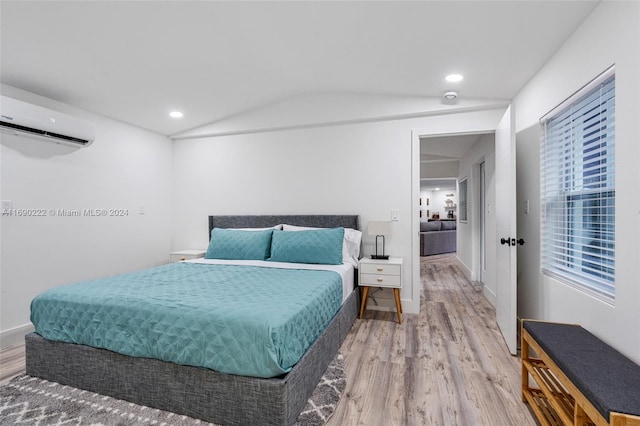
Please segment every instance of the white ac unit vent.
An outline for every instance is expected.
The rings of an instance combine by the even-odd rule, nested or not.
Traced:
[[[0,130],[7,133],[24,136],[29,136],[54,142],[80,147],[85,147],[91,144],[95,139],[95,125],[87,121],[45,108],[1,95],[0,104]]]

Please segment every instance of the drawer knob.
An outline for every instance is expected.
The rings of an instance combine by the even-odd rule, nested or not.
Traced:
[[[185,257],[181,257],[180,260],[183,261],[187,259]]]
[[[377,270],[378,272],[382,272],[384,269],[382,267],[378,267]]]
[[[383,278],[377,278],[377,282],[383,282],[384,281]]]

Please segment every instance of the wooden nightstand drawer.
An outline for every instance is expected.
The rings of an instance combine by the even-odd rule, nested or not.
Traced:
[[[392,275],[372,274],[368,274],[362,273],[360,276],[361,281],[359,286],[385,287],[392,287],[401,288],[400,275]]]
[[[183,250],[170,253],[170,262],[178,262],[186,260],[198,258],[202,258],[205,256],[206,250]]]
[[[360,266],[362,274],[390,275],[395,275],[399,277],[401,273],[401,265],[397,264],[383,264],[379,263],[375,264],[361,263]]]

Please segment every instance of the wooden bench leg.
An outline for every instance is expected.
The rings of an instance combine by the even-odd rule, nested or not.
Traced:
[[[584,411],[580,405],[576,403],[574,409],[574,425],[577,426],[582,426],[587,425],[588,422],[590,422],[589,418]]]
[[[524,335],[524,331],[521,327],[521,375],[522,379],[521,386],[522,390],[521,394],[522,402],[527,403],[527,400],[525,394],[529,387],[529,374],[525,366],[525,360],[528,361],[529,359],[529,345]]]
[[[611,426],[640,426],[640,416],[631,415],[619,413],[613,413],[612,411],[610,421]]]

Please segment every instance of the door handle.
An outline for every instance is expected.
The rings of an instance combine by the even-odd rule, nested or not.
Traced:
[[[507,237],[508,238],[501,238],[500,241],[501,245],[516,246],[516,244],[523,245],[524,245],[525,241],[521,238],[517,240],[515,238],[511,238]]]
[[[501,245],[507,244],[507,245],[511,246],[511,238],[507,237],[508,238],[501,238],[500,241]],[[515,246],[515,241],[514,244]]]

